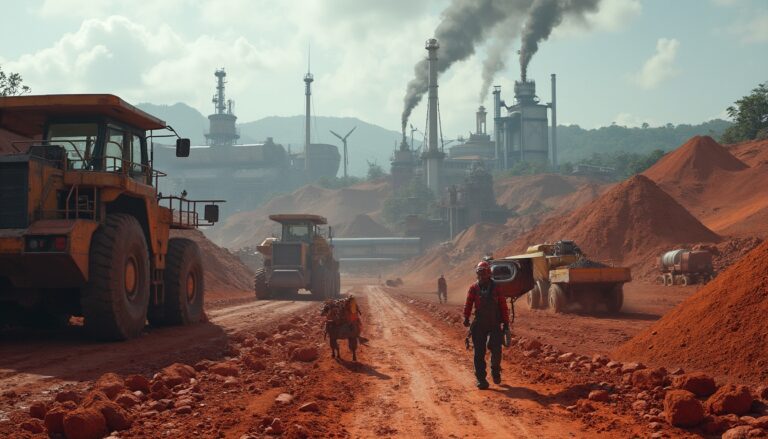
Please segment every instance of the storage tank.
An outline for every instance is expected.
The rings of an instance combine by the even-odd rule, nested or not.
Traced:
[[[658,280],[665,285],[687,285],[695,283],[705,283],[714,277],[714,273],[712,261],[712,255],[709,251],[703,250],[693,251],[686,249],[677,249],[664,253],[659,259],[659,267],[662,274]]]

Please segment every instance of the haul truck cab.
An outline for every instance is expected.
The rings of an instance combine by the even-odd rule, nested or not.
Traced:
[[[169,229],[189,229],[217,222],[219,200],[195,201],[176,196],[161,196],[157,189],[157,180],[165,174],[153,168],[151,139],[157,137],[179,137],[166,123],[132,106],[116,96],[88,94],[0,97],[0,128],[30,140],[12,142],[14,153],[0,157],[0,319],[21,315],[43,321],[82,315],[88,333],[99,339],[122,340],[140,335],[147,321],[154,325],[190,324],[201,320],[204,291],[203,268],[199,250],[195,242],[184,239],[169,239]],[[177,138],[176,156],[187,157],[190,149],[189,140]],[[206,202],[204,217],[198,216],[197,207]]]

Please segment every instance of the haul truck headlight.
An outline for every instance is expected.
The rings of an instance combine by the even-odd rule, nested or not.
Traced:
[[[67,236],[28,236],[26,239],[26,251],[29,252],[41,253],[48,252],[64,252],[67,248]]]

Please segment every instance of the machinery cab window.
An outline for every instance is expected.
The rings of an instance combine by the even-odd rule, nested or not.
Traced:
[[[282,231],[282,241],[289,242],[296,242],[298,241],[310,243],[314,235],[314,225],[308,224],[283,224]]]
[[[65,150],[68,160],[70,169],[82,170],[89,169],[93,169],[94,165],[93,161],[97,143],[99,128],[97,123],[57,123],[49,125],[47,139],[50,144],[61,146]]]

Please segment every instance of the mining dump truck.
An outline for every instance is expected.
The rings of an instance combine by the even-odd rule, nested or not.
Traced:
[[[165,175],[152,166],[152,138],[175,136],[177,157],[189,156],[189,140],[180,138],[166,123],[134,107],[114,95],[41,95],[35,96],[0,97],[0,127],[31,140],[12,142],[14,152],[0,157],[0,313],[5,317],[13,317],[23,325],[28,318],[38,324],[67,321],[70,316],[82,316],[87,333],[98,339],[123,340],[138,336],[148,320],[152,325],[184,325],[200,321],[203,314],[203,267],[198,246],[192,240],[169,238],[169,229],[189,229],[217,222],[219,200],[194,201],[182,196],[162,196],[157,189],[158,179]],[[200,217],[196,209],[204,204],[204,217]]]
[[[527,302],[530,309],[547,309],[557,314],[569,309],[571,305],[578,304],[584,312],[595,313],[598,305],[603,304],[609,313],[618,313],[623,305],[623,284],[631,280],[630,268],[624,267],[612,267],[588,259],[573,241],[559,241],[553,244],[539,244],[528,247],[525,254],[518,257],[528,257],[532,259],[535,284],[527,295]]]
[[[703,284],[713,279],[715,274],[713,269],[712,260],[712,255],[709,251],[703,250],[695,251],[684,249],[677,249],[665,253],[659,257],[658,262],[661,273],[657,281],[665,286],[680,285],[684,286],[698,283]]]
[[[305,214],[278,214],[268,216],[271,220],[281,224],[281,238],[267,238],[257,247],[257,251],[263,255],[264,267],[256,271],[254,290],[258,299],[282,299],[295,298],[300,290],[309,290],[314,299],[321,300],[338,297],[340,292],[340,283],[339,262],[334,258],[332,240],[332,229],[320,227],[327,224],[327,219],[319,215]]]

